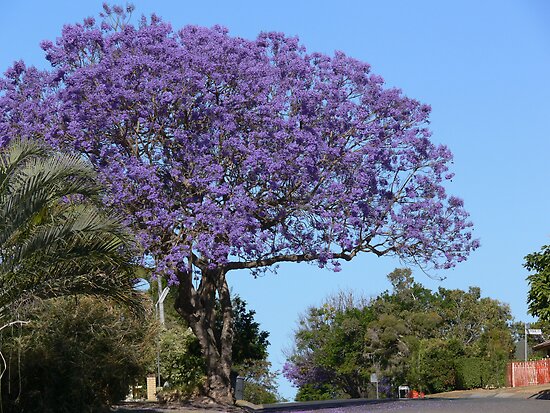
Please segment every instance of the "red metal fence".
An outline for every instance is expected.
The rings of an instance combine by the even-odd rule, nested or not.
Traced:
[[[507,365],[507,383],[509,387],[516,387],[550,383],[550,359],[542,359],[542,360],[522,362],[512,362]]]

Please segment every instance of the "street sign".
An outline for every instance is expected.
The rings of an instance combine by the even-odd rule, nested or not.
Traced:
[[[541,329],[528,329],[527,332],[528,334],[533,335],[542,335],[542,333]]]
[[[378,378],[376,373],[372,373],[370,376],[370,382],[376,384],[376,399],[380,398],[379,397],[379,383]]]
[[[157,304],[159,304],[163,303],[166,298],[166,297],[169,292],[169,287],[165,287],[161,293],[158,300]]]

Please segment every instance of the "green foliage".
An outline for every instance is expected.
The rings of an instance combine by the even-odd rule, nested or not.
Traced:
[[[144,303],[141,294],[133,289],[135,274],[133,259],[137,246],[119,217],[103,209],[100,204],[102,194],[93,169],[78,155],[61,153],[35,141],[14,139],[0,153],[0,324],[8,325],[15,320],[30,320],[30,324],[19,331],[4,329],[1,345],[2,352],[9,355],[2,390],[2,403],[9,411],[66,412],[98,412],[127,394],[129,385],[145,374],[147,352],[148,324],[135,317],[143,316]],[[107,297],[126,306],[123,310],[93,297]],[[51,303],[41,299],[54,299]]]
[[[254,320],[255,310],[247,309],[246,302],[238,296],[234,296],[232,301],[233,315],[233,326],[234,332],[233,336],[232,355],[233,362],[236,366],[246,364],[251,360],[265,360],[268,355],[267,348],[269,344],[268,337],[270,333],[260,330],[260,325]],[[221,320],[218,319],[219,328],[221,328]]]
[[[328,384],[321,384],[317,385],[311,384],[306,384],[298,389],[298,391],[295,397],[295,401],[307,401],[328,400],[338,398],[339,392],[332,385]]]
[[[484,332],[479,341],[478,346],[478,353],[474,355],[491,361],[491,370],[496,371],[502,368],[514,355],[514,342],[511,335],[510,329],[506,328],[497,328],[495,327]]]
[[[457,389],[468,389],[490,387],[501,387],[505,385],[506,367],[508,360],[504,359],[486,359],[469,357],[471,358],[461,358],[456,361]]]
[[[278,374],[271,372],[271,363],[267,360],[269,343],[268,339],[269,333],[260,329],[259,323],[254,320],[255,311],[247,308],[247,303],[238,296],[234,296],[232,301],[233,321],[233,341],[232,348],[233,370],[234,374],[244,377],[245,381],[243,399],[256,404],[264,404],[273,403],[283,400],[277,392],[276,378]],[[218,326],[221,327],[221,321]]]
[[[160,335],[160,366],[163,383],[168,383],[168,388],[179,393],[181,397],[187,398],[196,393],[205,380],[205,373],[204,360],[200,355],[200,351],[198,341],[190,329],[179,325],[174,325],[169,329],[163,330]]]
[[[528,294],[528,301],[529,311],[532,315],[540,317],[543,320],[550,321],[550,245],[541,247],[541,251],[530,254],[525,257],[525,268],[535,272],[527,277],[530,287]]]
[[[458,388],[465,389],[481,388],[486,382],[488,368],[486,360],[479,358],[461,358],[456,361],[457,382]]]
[[[410,334],[410,326],[405,319],[400,318],[396,315],[383,313],[378,316],[378,318],[368,324],[365,334],[365,351],[372,361],[373,366],[384,372],[384,376],[393,377],[401,381],[404,379],[406,369],[408,364],[407,360],[411,353],[410,344],[413,338]]]
[[[504,384],[505,364],[512,356],[514,346],[510,308],[494,299],[483,297],[479,288],[471,287],[466,291],[440,288],[435,293],[415,281],[409,269],[397,269],[388,276],[393,288],[370,300],[344,300],[348,305],[342,305],[332,298],[318,308],[310,308],[302,318],[295,336],[295,345],[284,374],[298,386],[300,398],[313,397],[319,398],[339,392],[348,397],[364,397],[368,392],[370,373],[374,372],[394,389],[387,389],[387,395],[394,394],[396,386],[407,383],[417,389],[430,393],[451,390],[474,385],[497,386]],[[471,375],[468,363],[469,359],[483,360],[484,371],[479,380]]]
[[[490,298],[482,298],[480,289],[477,287],[470,287],[468,291],[456,290],[450,290],[439,287],[438,294],[442,316],[445,321],[444,330],[445,335],[456,338],[466,345],[472,345],[480,340],[485,331],[495,329],[508,330],[508,321],[511,320],[511,314],[509,306]]]
[[[246,363],[234,366],[236,373],[245,379],[243,399],[255,404],[266,404],[279,402],[283,400],[281,396],[277,392],[276,378],[277,374],[270,371],[271,367],[271,363],[265,359],[247,359]]]
[[[429,393],[435,393],[457,389],[457,377],[455,366],[456,360],[464,354],[463,344],[455,339],[448,340],[436,339],[429,339],[427,340],[421,340],[417,349],[412,356],[412,368],[409,376],[410,380],[410,384],[422,391]]]
[[[253,382],[246,382],[244,388],[243,399],[249,402],[259,405],[264,404],[268,404],[277,403],[282,401],[280,396],[275,391],[268,389],[264,386]]]
[[[360,306],[353,294],[341,292],[337,295],[329,298],[320,308],[309,308],[306,315],[300,319],[300,327],[296,333],[295,349],[292,358],[295,362],[309,366],[316,366],[317,372],[309,374],[309,380],[314,386],[305,390],[301,398],[310,397],[314,400],[328,397],[322,384],[330,384],[329,388],[332,395],[339,394],[345,397],[366,397],[368,391],[370,374],[372,370],[364,346],[364,333],[368,323],[373,318],[370,309],[365,306]],[[330,370],[330,375],[323,374]]]
[[[457,361],[457,377],[459,388],[463,389],[467,389],[487,387],[494,387],[502,385],[502,381],[497,379],[495,383],[495,374],[493,373],[491,363],[487,360],[479,358],[463,358],[458,360]]]
[[[2,400],[4,411],[13,412],[67,413],[108,412],[111,404],[125,398],[131,385],[145,378],[147,368],[152,362],[154,328],[142,318],[137,318],[125,309],[103,300],[86,297],[79,298],[69,297],[40,302],[27,309],[25,316],[31,323],[19,329],[6,330],[2,340],[2,348],[8,363],[8,371],[2,383]]]
[[[364,341],[363,333],[369,317],[360,310],[352,308],[349,308],[336,314],[325,344],[325,352],[321,354],[319,358],[323,367],[333,366],[335,375],[334,382],[348,394],[352,397],[362,397],[366,396],[370,379],[371,370],[367,363],[364,363],[365,357],[363,341]]]

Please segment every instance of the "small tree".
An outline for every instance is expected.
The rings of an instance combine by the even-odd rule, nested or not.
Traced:
[[[177,31],[156,16],[141,19],[137,27],[127,23],[126,12],[133,10],[105,6],[102,24],[89,17],[82,24],[66,25],[55,43],[47,41],[42,44],[52,68],[44,73],[16,62],[3,79],[0,97],[0,142],[17,133],[42,133],[49,142],[81,151],[93,163],[112,192],[107,202],[125,212],[140,235],[149,262],[153,260],[156,273],[178,285],[177,310],[197,335],[207,366],[207,383],[211,397],[226,404],[232,402],[230,387],[232,334],[232,307],[226,276],[229,271],[246,269],[257,272],[282,262],[312,262],[338,271],[340,260],[350,260],[361,253],[393,255],[424,265],[448,268],[465,259],[476,246],[462,201],[446,194],[442,184],[447,178],[451,153],[446,147],[432,144],[427,126],[430,107],[402,95],[399,90],[384,88],[382,78],[371,73],[370,66],[338,52],[332,57],[317,53],[308,54],[298,40],[278,33],[262,33],[253,41],[229,36],[226,29],[189,26]],[[216,328],[216,301],[223,316],[221,328]]]

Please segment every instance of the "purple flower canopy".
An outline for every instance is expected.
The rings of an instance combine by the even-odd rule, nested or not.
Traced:
[[[397,256],[437,268],[448,268],[463,260],[479,243],[471,237],[471,224],[460,199],[447,196],[441,183],[452,176],[447,169],[452,156],[446,147],[432,144],[427,126],[430,107],[402,95],[399,90],[385,88],[381,77],[371,73],[369,65],[338,53],[331,57],[318,53],[309,54],[299,42],[280,33],[262,33],[253,41],[230,36],[225,28],[187,26],[177,31],[157,17],[142,18],[138,26],[124,24],[123,9],[110,14],[118,18],[99,25],[90,17],[82,24],[66,25],[55,43],[45,41],[42,45],[52,68],[43,72],[16,62],[0,81],[0,145],[17,135],[42,137],[55,146],[83,152],[95,166],[109,191],[105,203],[124,212],[139,235],[148,257],[154,259],[156,272],[176,282],[176,272],[197,268],[256,269],[284,261],[313,261],[338,271],[338,259],[350,259],[360,252]]]

